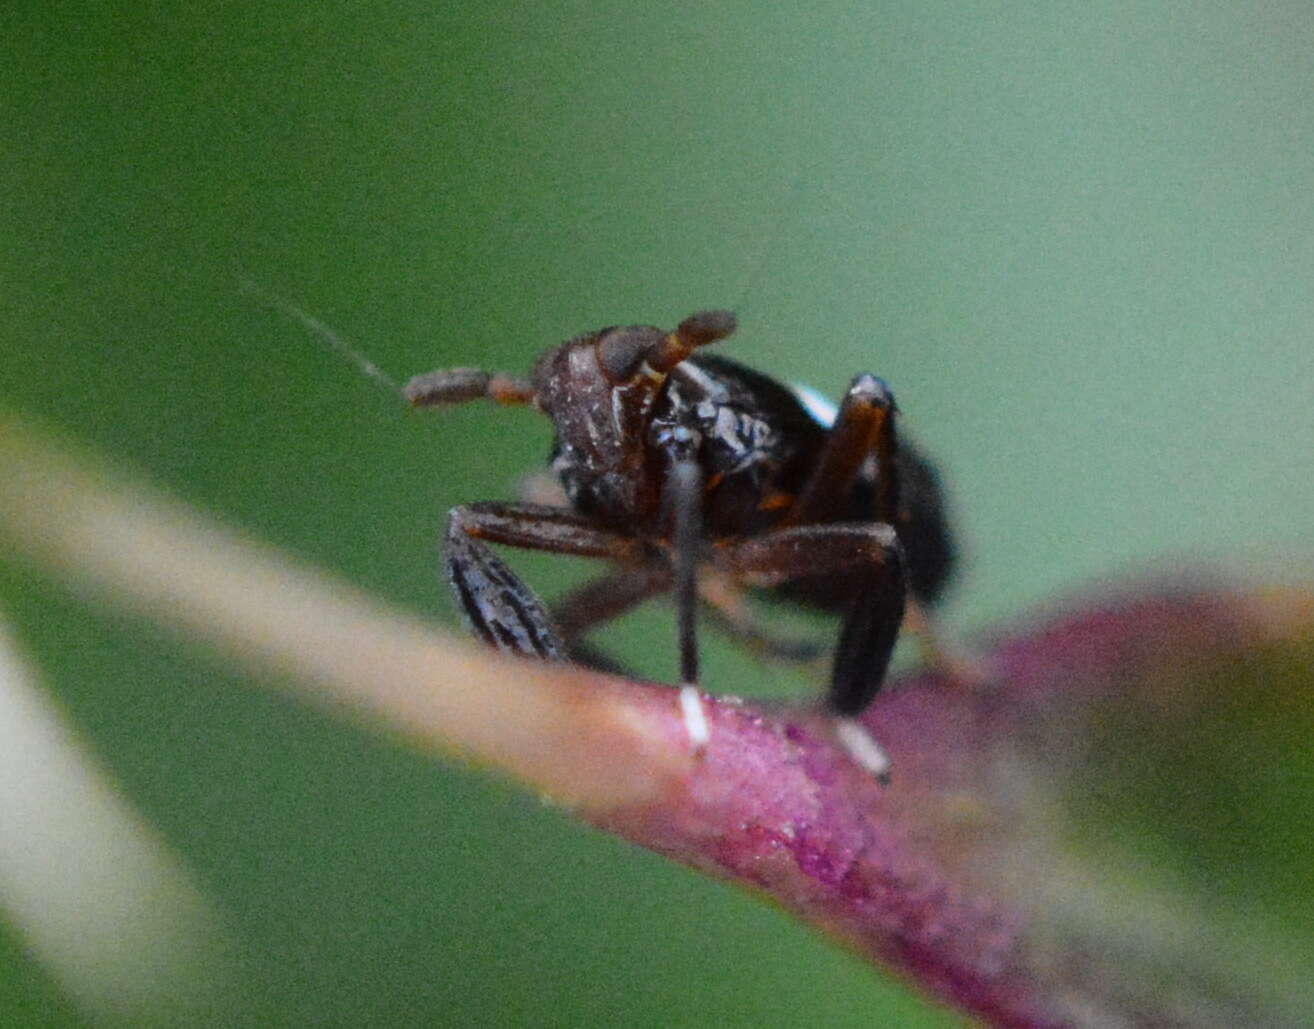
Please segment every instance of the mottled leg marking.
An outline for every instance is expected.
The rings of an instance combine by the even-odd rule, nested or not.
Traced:
[[[449,523],[445,549],[447,575],[458,607],[472,632],[487,643],[504,652],[549,660],[566,660],[566,646],[553,627],[546,612],[535,596],[486,545],[465,534],[458,516],[454,515]]]
[[[552,660],[568,660],[570,651],[541,602],[488,546],[489,542],[566,554],[623,559],[635,552],[633,540],[599,528],[569,510],[525,504],[480,503],[454,508],[450,513],[443,549],[446,570],[458,607],[475,635],[503,652]]]

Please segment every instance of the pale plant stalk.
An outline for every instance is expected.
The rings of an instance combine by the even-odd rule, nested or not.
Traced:
[[[116,788],[55,707],[7,626],[0,622],[0,864],[0,907],[32,953],[84,1014],[127,1024],[157,1024],[201,1014],[206,1003],[235,983],[224,958],[224,933],[217,915],[184,866]]]
[[[568,807],[599,812],[652,799],[689,771],[690,755],[669,746],[649,720],[589,680],[598,678],[571,667],[505,660],[380,602],[340,579],[300,564],[179,504],[73,456],[12,419],[0,424],[0,530],[21,554],[79,586],[225,651],[245,668],[317,705],[335,707],[429,748],[501,770]]]

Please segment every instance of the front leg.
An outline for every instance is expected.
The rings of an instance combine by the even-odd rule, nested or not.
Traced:
[[[882,782],[888,782],[889,758],[856,718],[867,707],[883,683],[904,614],[906,587],[906,563],[894,529],[884,522],[834,523],[781,529],[719,548],[718,565],[751,585],[771,587],[796,579],[844,574],[850,583],[857,571],[859,584],[850,602],[835,655],[826,706],[834,717],[836,738],[855,761]]]
[[[450,513],[443,547],[446,572],[458,607],[474,635],[503,652],[549,660],[570,660],[570,651],[541,602],[504,562],[491,551],[485,541],[551,552],[623,560],[634,555],[638,547],[633,539],[599,528],[569,510],[525,504],[483,503],[455,507]]]
[[[893,527],[881,522],[857,523],[848,522],[785,528],[719,547],[715,558],[720,569],[752,586],[773,587],[800,578],[821,578],[833,574],[848,583],[859,582],[847,609],[833,666],[827,706],[834,715],[854,718],[868,706],[884,680],[905,610],[906,576],[904,557]]]
[[[873,519],[895,526],[903,551],[906,581],[911,602],[907,621],[930,665],[942,668],[952,680],[971,686],[986,681],[986,672],[938,629],[932,609],[942,595],[956,563],[956,550],[949,527],[939,476],[933,465],[913,447],[898,439],[896,425],[898,411],[892,394],[883,381],[867,373],[855,376],[840,406],[814,470],[783,519],[782,526],[822,523],[859,514],[855,509],[855,487],[871,479]],[[841,649],[874,645],[875,638],[856,628],[841,638]],[[859,711],[871,697],[857,681],[849,690],[836,685],[833,692],[852,697]],[[857,653],[842,663],[860,669],[865,659]],[[885,616],[869,607],[878,621]]]
[[[584,644],[569,645],[540,601],[483,541],[634,564],[642,562],[644,548],[637,540],[599,527],[570,510],[527,504],[483,503],[454,508],[450,513],[444,548],[447,571],[458,605],[473,632],[491,646],[508,653],[556,661],[580,658],[595,666],[608,664]],[[580,595],[582,606],[572,612],[577,622],[609,617],[669,582],[663,570],[650,570],[624,588],[611,579],[602,580],[601,586]],[[680,693],[680,704],[690,741],[697,752],[708,743],[708,727],[697,689],[688,679],[691,649],[696,673],[696,650],[682,620],[682,667],[687,680]],[[676,509],[678,551],[686,556],[677,559],[676,580],[687,579],[687,602],[691,607],[695,598],[692,574],[696,521],[690,528],[688,490],[680,490],[686,510]],[[603,610],[602,600],[615,605],[614,610]]]

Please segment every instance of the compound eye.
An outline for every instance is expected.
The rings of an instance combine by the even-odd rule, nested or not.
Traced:
[[[653,345],[663,339],[660,331],[649,327],[632,326],[609,330],[602,335],[597,344],[597,357],[600,368],[611,383],[616,384],[630,381],[636,376]]]

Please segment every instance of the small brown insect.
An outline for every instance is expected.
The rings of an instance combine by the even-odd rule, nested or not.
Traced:
[[[439,406],[483,398],[535,407],[551,419],[557,434],[549,464],[565,495],[565,506],[487,501],[451,510],[444,546],[447,574],[459,608],[478,637],[508,653],[608,666],[582,639],[584,632],[656,594],[674,590],[678,615],[681,676],[686,686],[698,682],[696,616],[700,600],[729,631],[766,652],[799,657],[800,647],[776,641],[753,624],[740,600],[747,587],[843,615],[826,701],[831,713],[848,719],[865,710],[885,678],[909,594],[924,607],[937,601],[955,561],[936,470],[913,449],[897,442],[895,401],[885,382],[868,373],[855,376],[836,412],[826,413],[815,398],[700,348],[731,335],[736,319],[727,311],[704,311],[685,319],[672,333],[649,326],[613,327],[579,336],[540,355],[528,379],[470,369],[438,371],[412,379],[403,392],[415,406]],[[551,613],[489,548],[488,543],[605,559],[613,569],[569,595]],[[686,714],[697,737],[696,719],[686,690]]]

